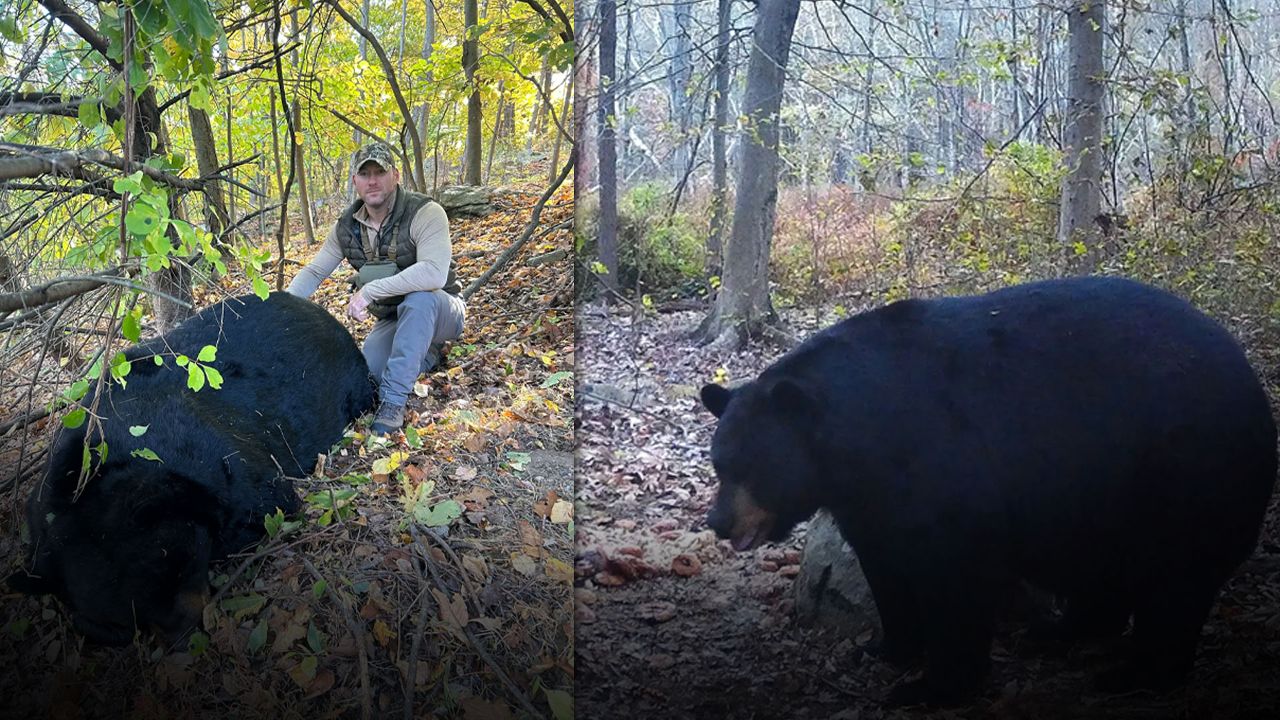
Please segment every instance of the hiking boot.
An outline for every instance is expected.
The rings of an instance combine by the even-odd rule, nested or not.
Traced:
[[[400,430],[404,424],[405,412],[404,405],[384,402],[380,406],[375,416],[370,429],[376,434],[385,435]]]

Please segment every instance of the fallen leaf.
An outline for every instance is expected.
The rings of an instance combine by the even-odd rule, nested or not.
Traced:
[[[573,519],[574,511],[574,507],[572,502],[562,499],[556,501],[553,506],[550,513],[550,519],[553,524],[566,524]]]
[[[542,535],[528,521],[522,520],[518,520],[517,525],[521,541],[524,545],[536,547],[540,548],[543,543]]]
[[[334,686],[336,678],[334,673],[328,669],[322,669],[316,673],[315,677],[307,688],[304,699],[309,699],[317,697],[326,693]]]
[[[272,645],[272,651],[277,654],[282,654],[290,649],[294,643],[306,637],[308,624],[312,618],[312,611],[309,605],[302,605],[294,613],[286,614],[277,613],[273,618],[272,624],[276,634],[276,638]]]
[[[381,618],[374,622],[373,633],[379,645],[385,648],[391,640],[398,636]]]
[[[488,578],[488,570],[484,559],[473,554],[464,553],[461,558],[463,566],[469,573],[477,579],[482,580]]]
[[[469,618],[465,600],[461,594],[453,594],[451,598],[438,588],[432,588],[431,593],[435,597],[439,610],[439,616],[451,633],[463,641],[468,641],[462,627],[468,622]]]
[[[537,562],[528,555],[519,553],[511,553],[511,557],[512,567],[523,575],[532,577],[538,570]]]
[[[464,448],[470,452],[477,453],[483,451],[487,444],[487,441],[484,435],[480,433],[473,433],[464,440],[462,444]]]
[[[419,382],[415,382],[413,389],[413,393],[418,397],[423,398],[428,397],[430,390],[430,384]]]
[[[551,509],[558,499],[558,495],[553,491],[549,491],[544,498],[540,499],[534,503],[533,510],[540,516],[544,518],[549,518],[551,514]]]
[[[573,580],[573,569],[565,562],[553,557],[546,558],[546,566],[545,571],[547,576],[552,580],[558,582],[571,583]]]
[[[457,480],[463,482],[468,482],[475,479],[478,473],[477,469],[475,467],[467,465],[455,467],[453,473],[453,477]]]
[[[309,688],[316,677],[318,662],[317,658],[313,656],[308,656],[288,671],[289,676],[297,685],[305,690]]]

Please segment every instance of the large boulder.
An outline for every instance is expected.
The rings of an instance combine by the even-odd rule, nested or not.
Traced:
[[[879,617],[870,589],[857,558],[841,534],[833,518],[825,511],[819,511],[809,524],[800,570],[793,588],[797,618],[802,625],[829,627],[844,635],[855,636],[869,629],[879,629]]]
[[[493,204],[493,190],[482,186],[462,185],[441,187],[435,195],[435,200],[445,209],[449,219],[455,219],[461,217],[484,217],[496,210]]]

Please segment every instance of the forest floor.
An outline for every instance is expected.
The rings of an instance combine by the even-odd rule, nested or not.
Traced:
[[[421,378],[409,403],[406,432],[384,439],[369,436],[364,417],[311,477],[294,480],[305,505],[305,517],[253,551],[214,567],[214,595],[204,611],[203,630],[184,646],[170,647],[147,635],[126,648],[95,648],[74,632],[56,600],[0,594],[0,717],[103,718],[454,718],[571,717],[573,686],[571,578],[573,487],[572,432],[574,341],[572,258],[573,187],[565,185],[548,201],[537,232],[514,259],[469,299],[465,334],[453,343],[445,366]],[[499,191],[489,217],[451,221],[456,268],[464,286],[485,271],[521,235],[542,189],[531,183]],[[30,475],[0,498],[0,551],[6,575],[23,561],[18,509],[33,483]],[[346,264],[313,296],[361,340],[373,323],[357,323],[346,316]],[[248,291],[233,271],[226,281],[197,290],[198,306]],[[306,247],[297,221],[287,257],[305,262],[318,247]],[[562,249],[559,260],[529,266],[529,258]],[[47,436],[55,419],[28,430],[35,437]],[[337,215],[317,225],[322,234]]]
[[[903,674],[859,651],[873,638],[869,630],[853,638],[828,629],[800,628],[795,618],[792,588],[804,539],[804,525],[786,542],[739,554],[714,538],[704,519],[717,487],[707,454],[715,420],[698,401],[698,390],[705,381],[735,382],[753,377],[783,351],[758,344],[718,357],[687,338],[702,316],[694,312],[648,315],[633,322],[627,313],[593,304],[579,307],[578,377],[578,547],[575,568],[578,712],[586,718],[692,718],[865,720],[908,717],[1033,719],[1280,718],[1280,503],[1273,501],[1258,549],[1225,589],[1201,637],[1197,663],[1186,688],[1167,694],[1100,695],[1089,688],[1092,673],[1105,667],[1117,648],[1081,648],[1064,658],[1037,657],[1019,651],[1026,624],[1003,623],[993,645],[993,670],[986,696],[968,706],[936,711],[885,708],[882,699]],[[834,321],[809,311],[784,317],[799,337]]]

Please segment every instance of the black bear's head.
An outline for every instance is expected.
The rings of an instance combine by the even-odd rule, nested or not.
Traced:
[[[6,582],[12,589],[31,594],[54,594],[68,607],[75,629],[92,641],[106,645],[129,644],[137,631],[154,630],[168,639],[175,639],[198,623],[208,585],[207,574],[214,538],[213,498],[195,483],[158,465],[133,462],[108,465],[91,477],[84,493],[74,501],[68,496],[33,499],[28,508],[28,523],[32,545],[26,568],[11,575]],[[35,492],[52,492],[50,483]]]
[[[711,457],[720,486],[707,523],[721,537],[730,539],[735,549],[745,551],[767,542],[779,542],[787,537],[796,524],[810,517],[820,506],[822,476],[814,440],[822,431],[822,402],[816,394],[793,378],[762,378],[732,390],[712,383],[701,388],[702,403],[720,420],[712,440]]]

